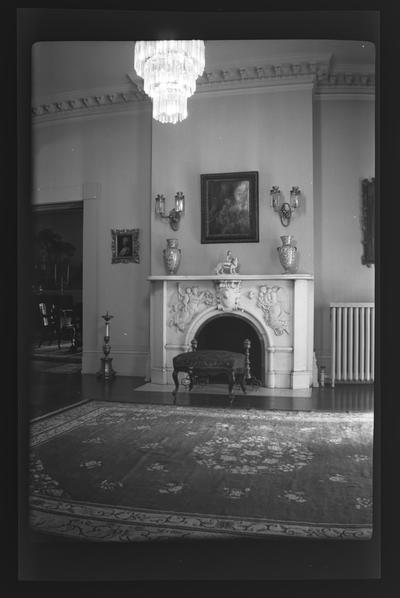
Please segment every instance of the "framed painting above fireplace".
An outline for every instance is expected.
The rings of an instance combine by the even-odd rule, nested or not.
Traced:
[[[246,172],[201,174],[201,243],[247,243],[259,241],[258,195],[258,171],[253,171]]]

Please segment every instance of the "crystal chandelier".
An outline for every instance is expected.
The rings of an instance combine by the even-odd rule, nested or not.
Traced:
[[[144,92],[153,99],[153,118],[163,123],[174,123],[184,120],[187,116],[187,100],[195,91],[197,77],[203,74],[205,63],[204,53],[205,49],[204,42],[199,40],[162,40],[158,41],[139,41],[135,42],[134,65],[136,73],[144,79]]]

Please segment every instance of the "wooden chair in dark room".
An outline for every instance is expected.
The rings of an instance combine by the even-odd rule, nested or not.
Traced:
[[[58,343],[60,348],[60,343],[62,339],[66,339],[70,341],[71,345],[69,351],[72,352],[76,352],[78,347],[80,343],[80,322],[75,309],[59,309],[59,320]]]
[[[39,342],[38,346],[41,347],[43,341],[48,340],[50,345],[55,338],[59,342],[58,320],[55,307],[54,305],[50,305],[44,302],[39,302],[38,306],[39,314],[39,319],[40,335]]]

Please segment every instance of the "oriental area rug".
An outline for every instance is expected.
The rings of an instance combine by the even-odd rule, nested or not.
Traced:
[[[225,408],[201,408],[165,405],[144,405],[90,401],[31,422],[30,455],[30,525],[34,531],[76,539],[103,542],[159,541],[178,538],[201,539],[264,538],[273,536],[324,539],[369,539],[372,535],[372,471],[373,413],[266,411]]]

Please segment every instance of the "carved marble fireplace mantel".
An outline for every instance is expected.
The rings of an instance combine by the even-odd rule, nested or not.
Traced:
[[[177,354],[192,349],[190,344],[203,324],[220,315],[230,315],[244,319],[251,324],[256,331],[261,342],[262,352],[262,384],[269,388],[290,388],[295,389],[308,388],[312,385],[314,277],[310,274],[234,275],[215,275],[149,276],[151,287],[150,327],[151,331],[151,382],[161,384],[172,384],[172,358]]]

